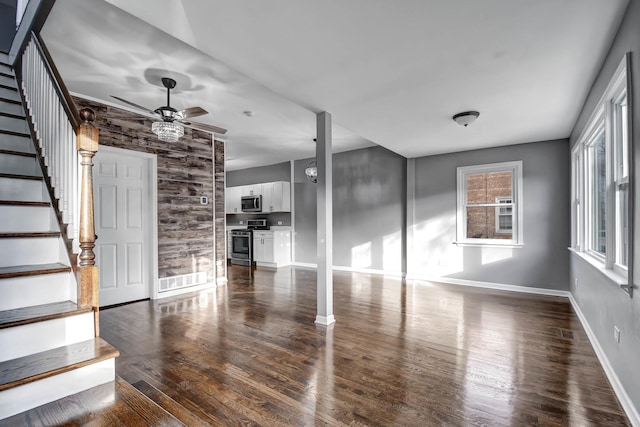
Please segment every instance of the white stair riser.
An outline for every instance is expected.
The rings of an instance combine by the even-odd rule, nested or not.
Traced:
[[[20,101],[20,97],[17,91],[8,89],[1,87],[0,88],[0,98],[10,99],[13,100]]]
[[[36,201],[48,201],[48,198],[45,200],[44,185],[43,181],[36,180],[9,178],[0,178],[0,200]]]
[[[28,133],[29,131],[27,123],[25,119],[21,119],[10,117],[0,115],[0,129],[15,132],[24,133]]]
[[[99,385],[114,382],[112,400],[115,401],[115,359],[113,358],[67,372],[0,392],[0,420],[36,407],[91,388]]]
[[[17,104],[4,101],[0,101],[0,111],[6,113],[14,114],[19,115],[24,115],[24,111],[21,104]]]
[[[0,172],[9,174],[28,175],[41,175],[40,167],[37,163],[35,158],[9,154],[4,154],[0,153]]]
[[[76,301],[75,281],[71,276],[72,272],[64,272],[62,273],[48,274],[0,279],[0,310],[6,310],[65,301]]]
[[[14,77],[9,77],[2,75],[0,75],[0,84],[7,86],[16,87],[17,87],[16,82]],[[5,72],[4,71],[4,70],[0,70],[1,71]]]
[[[0,240],[0,267],[40,264],[58,263],[66,263],[60,252],[60,248],[59,237],[39,237],[37,238],[4,238]]]
[[[0,222],[0,232],[44,232],[58,229],[58,223],[54,222],[53,209],[47,206],[26,206],[0,205],[0,218],[3,218]]]
[[[32,142],[29,138],[16,136],[14,135],[0,134],[0,149],[28,153],[35,153],[35,149]]]
[[[93,312],[81,314],[18,326],[0,329],[0,361],[8,360],[87,340],[94,339],[94,323]]]

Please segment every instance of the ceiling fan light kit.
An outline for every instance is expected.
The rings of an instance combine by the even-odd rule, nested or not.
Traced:
[[[158,137],[159,141],[170,142],[177,142],[179,138],[184,135],[184,127],[179,124],[175,122],[163,121],[159,121],[152,124],[152,130]]]
[[[480,113],[476,111],[465,111],[467,112],[462,112],[454,115],[452,118],[455,122],[464,127],[466,127],[471,124],[479,117]]]
[[[170,105],[170,91],[176,87],[176,81],[168,77],[162,77],[162,84],[167,90],[167,104],[152,110],[121,98],[111,95],[113,98],[138,109],[154,115],[163,120],[154,122],[151,130],[157,135],[159,140],[165,142],[177,142],[179,138],[184,135],[184,127],[187,127],[213,133],[225,134],[227,130],[219,127],[185,120],[188,118],[208,114],[208,112],[200,107],[193,107],[178,111]]]

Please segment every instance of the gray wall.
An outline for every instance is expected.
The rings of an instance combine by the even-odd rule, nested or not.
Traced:
[[[382,147],[374,147],[333,154],[333,225],[334,229],[333,264],[337,266],[398,272],[402,271],[403,236],[404,232],[406,159]],[[295,162],[294,190],[295,194],[295,260],[299,262],[316,263],[316,186],[305,179],[304,171],[310,159]]]
[[[413,235],[413,247],[408,248],[408,274],[412,276],[441,276],[458,279],[561,290],[568,290],[568,256],[567,249],[570,240],[569,223],[569,152],[567,140],[556,140],[425,157],[415,159],[415,199]],[[456,239],[456,167],[523,160],[524,216],[523,220],[524,248],[459,247],[453,244]]]
[[[226,171],[226,187],[231,187],[269,182],[284,181],[290,181],[291,170],[290,169],[290,161],[277,164],[232,171]]]
[[[631,0],[621,26],[600,72],[594,83],[570,138],[571,146],[575,145],[583,128],[610,80],[616,68],[626,52],[632,52],[632,76],[633,82],[632,101],[634,105],[632,130],[634,149],[634,160],[635,178],[633,182],[636,213],[634,219],[633,256],[635,283],[635,295],[632,300],[621,290],[591,266],[575,255],[571,255],[570,274],[571,291],[630,399],[635,405],[636,410],[640,413],[640,370],[638,365],[640,358],[640,290],[637,285],[640,272],[640,225],[638,219],[640,185],[638,177],[640,173],[640,149],[638,140],[640,131],[640,0]],[[617,325],[621,332],[621,340],[618,345],[613,338],[613,327]],[[567,162],[566,167],[571,167]]]

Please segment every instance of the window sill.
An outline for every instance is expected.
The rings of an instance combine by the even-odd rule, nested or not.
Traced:
[[[523,248],[525,244],[513,243],[506,243],[484,242],[480,242],[458,241],[453,242],[456,246],[465,247],[481,247],[504,248]]]
[[[593,257],[583,252],[577,250],[573,248],[568,248],[570,252],[590,265],[598,271],[609,280],[616,285],[620,287],[627,284],[628,280],[627,276],[618,273],[611,269],[605,268],[603,264]]]

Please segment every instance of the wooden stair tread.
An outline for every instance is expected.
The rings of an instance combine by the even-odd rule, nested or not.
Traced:
[[[12,118],[21,120],[25,120],[26,118],[25,116],[11,113],[4,112],[0,111],[0,116]]]
[[[15,78],[15,76],[6,70],[2,71],[0,71],[0,76],[6,77],[9,78]],[[6,64],[1,64],[4,65]]]
[[[120,352],[101,338],[97,337],[93,339],[53,349],[6,361],[0,363],[0,391],[66,372],[118,356]]]
[[[70,266],[58,263],[47,264],[25,265],[5,267],[0,268],[0,279],[15,277],[28,276],[47,274],[51,274],[63,272],[68,272],[72,270]]]
[[[184,425],[120,377],[117,376],[114,382],[107,383],[38,407],[2,420],[0,420],[0,427],[24,425],[67,425],[72,426],[88,425],[105,426],[110,425],[133,426],[159,426],[168,427]]]
[[[32,153],[19,151],[9,150],[0,149],[0,154],[12,155],[17,156],[29,157],[36,158],[36,154]]]
[[[43,180],[42,176],[30,175],[14,174],[0,173],[0,178],[10,178],[17,179],[36,180]]]
[[[173,416],[186,425],[191,426],[205,426],[210,425],[203,421],[186,408],[164,393],[146,381],[142,380],[131,385]]]
[[[10,130],[0,129],[0,134],[4,134],[9,135],[26,138],[30,138],[32,136],[28,134],[23,132],[10,131],[12,130]]]
[[[10,310],[0,311],[0,329],[38,322],[80,314],[92,311],[92,307],[86,307],[82,308],[69,301],[59,302],[15,309]]]
[[[49,237],[56,237],[60,236],[60,232],[56,231],[48,231],[46,232],[0,232],[0,238],[28,238]]]
[[[0,102],[4,102],[9,103],[21,105],[22,104],[21,101],[16,100],[2,97],[0,97]]]
[[[34,201],[29,201],[9,200],[0,200],[0,205],[17,206],[27,206],[46,207],[50,207],[51,203],[50,202]]]
[[[0,88],[9,90],[16,91],[16,93],[18,89],[15,87],[3,84],[0,83]]]

